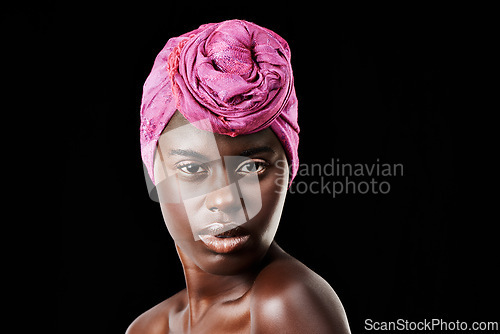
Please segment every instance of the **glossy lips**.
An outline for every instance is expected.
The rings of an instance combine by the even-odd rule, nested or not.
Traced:
[[[243,228],[235,224],[230,223],[228,224],[214,223],[201,230],[197,233],[202,242],[211,250],[214,252],[223,254],[233,252],[244,246],[250,237],[247,231]]]

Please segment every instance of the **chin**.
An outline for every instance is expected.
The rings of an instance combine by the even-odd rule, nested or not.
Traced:
[[[185,252],[196,265],[205,272],[215,275],[220,275],[227,276],[240,274],[253,269],[259,264],[265,255],[270,245],[263,245],[261,244],[257,246],[251,245],[235,252],[223,254],[213,252],[208,249],[199,241],[197,240],[195,250]]]

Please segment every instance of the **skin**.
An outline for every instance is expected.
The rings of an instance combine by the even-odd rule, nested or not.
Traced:
[[[286,195],[288,176],[283,173],[283,163],[287,159],[279,141],[269,128],[254,134],[232,137],[220,135],[197,129],[176,112],[162,135],[155,162],[155,177],[159,191],[164,192],[163,197],[177,191],[181,197],[194,189],[202,189],[200,194],[188,201],[162,200],[160,205],[165,222],[174,242],[184,270],[186,288],[140,315],[128,328],[127,334],[190,333],[350,333],[346,316],[340,300],[327,282],[318,275],[280,248],[274,240]],[[259,212],[241,225],[250,235],[249,241],[241,248],[233,252],[220,254],[210,249],[192,233],[209,222],[241,216],[242,207],[250,207],[253,201],[263,203]],[[237,193],[230,186],[233,175],[254,177],[260,187],[260,196],[244,195],[245,201],[243,205]],[[220,157],[246,155],[237,167],[222,162]],[[187,150],[205,155],[207,161],[185,154]],[[167,136],[175,130],[175,136]]]

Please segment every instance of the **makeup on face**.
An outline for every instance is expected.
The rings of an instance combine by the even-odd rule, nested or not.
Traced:
[[[156,185],[165,222],[177,246],[198,265],[208,271],[217,272],[236,271],[253,263],[261,258],[273,240],[279,221],[286,193],[287,175],[283,175],[282,161],[287,159],[280,143],[271,130],[267,129],[255,134],[233,137],[221,135],[198,129],[192,124],[186,122],[179,124],[173,118],[175,126],[166,128],[159,141],[155,164]]]
[[[226,224],[214,223],[200,230],[196,233],[204,244],[211,250],[216,253],[229,253],[237,250],[244,246],[249,239],[251,237],[246,229],[238,225],[231,223]]]
[[[157,148],[161,167],[158,172],[159,186],[162,190],[160,198],[165,198],[169,201],[173,198],[184,205],[193,234],[194,240],[204,240],[209,245],[222,245],[218,249],[223,249],[226,253],[240,244],[246,238],[239,238],[217,237],[213,234],[207,236],[196,232],[211,224],[218,224],[219,233],[223,233],[247,222],[254,217],[260,211],[262,204],[259,176],[265,172],[270,163],[266,157],[274,155],[274,150],[268,146],[250,146],[250,142],[240,151],[230,150],[237,152],[236,156],[222,156],[214,133],[197,129],[191,124],[186,124],[168,131],[161,137]],[[180,140],[185,138],[198,138],[195,142]],[[165,194],[175,192],[174,196]],[[217,239],[229,239],[221,241]]]

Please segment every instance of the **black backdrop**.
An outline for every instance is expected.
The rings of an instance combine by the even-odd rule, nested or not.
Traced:
[[[196,28],[199,24],[237,18],[254,22],[277,32],[290,43],[298,99],[301,140],[299,152],[302,164],[329,163],[333,157],[347,163],[372,163],[376,161],[404,164],[404,176],[377,179],[390,181],[392,191],[385,195],[340,194],[334,200],[330,194],[289,194],[276,240],[283,248],[325,278],[334,288],[344,304],[353,333],[362,333],[365,319],[391,322],[401,318],[413,321],[435,318],[451,321],[496,320],[498,307],[494,307],[495,265],[496,251],[486,236],[492,234],[478,225],[480,210],[465,210],[464,204],[463,175],[458,169],[462,162],[460,136],[465,135],[455,127],[456,99],[452,86],[462,72],[457,72],[460,32],[450,12],[437,12],[433,9],[368,9],[347,12],[331,7],[280,6],[267,1],[265,9],[258,9],[256,4],[170,4],[156,5],[132,2],[115,7],[77,5],[41,8],[34,15],[40,46],[49,50],[48,64],[61,70],[57,79],[67,102],[63,115],[65,123],[72,125],[65,134],[63,162],[59,238],[58,320],[61,333],[122,333],[136,316],[184,287],[182,269],[159,209],[147,196],[140,156],[138,129],[142,85],[152,66],[155,57],[169,38]],[[319,179],[299,175],[295,181],[307,183]]]

